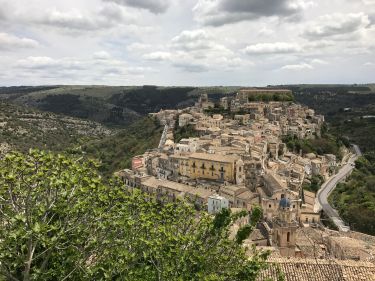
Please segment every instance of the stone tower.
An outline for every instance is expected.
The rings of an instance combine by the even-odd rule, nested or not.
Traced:
[[[281,256],[288,257],[295,257],[296,239],[296,231],[298,227],[297,221],[292,217],[293,211],[291,207],[290,200],[285,197],[285,195],[281,195],[281,199],[279,203],[278,216],[274,218],[273,223],[273,229],[274,227],[273,235],[273,239],[274,243],[278,246]]]

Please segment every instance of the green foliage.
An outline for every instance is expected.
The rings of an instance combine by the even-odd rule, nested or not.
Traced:
[[[178,123],[176,126],[176,128],[174,131],[174,139],[175,143],[178,143],[181,139],[185,138],[198,137],[199,135],[197,131],[195,129],[194,125],[189,124],[183,127],[178,127]]]
[[[219,114],[224,115],[222,116],[226,116],[231,115],[231,114],[230,110],[223,109],[225,108],[220,106],[216,106],[213,108],[209,108],[204,110],[204,113],[208,115]]]
[[[214,218],[205,212],[197,213],[191,205],[183,201],[161,205],[155,199],[135,190],[130,191],[124,188],[117,182],[104,183],[96,170],[97,164],[93,162],[85,162],[74,157],[31,150],[28,154],[10,153],[0,160],[0,279],[14,280],[174,280],[255,280],[259,271],[266,266],[265,261],[267,254],[258,252],[253,249],[253,254],[249,258],[240,242],[228,238],[233,221],[244,213],[238,215],[225,211]],[[259,209],[252,218],[259,218]]]
[[[333,154],[340,158],[341,158],[340,149],[343,144],[341,141],[332,135],[326,133],[321,137],[317,137],[313,139],[299,139],[295,136],[287,136],[283,138],[283,142],[287,145],[288,149],[297,153],[301,150],[303,154],[314,153],[319,155],[328,154]]]
[[[338,210],[340,214],[344,219],[345,221],[349,222],[354,229],[368,234],[375,235],[375,153],[372,152],[364,154],[364,157],[359,158],[355,163],[356,167],[352,174],[346,182],[338,185],[331,195],[329,199]]]
[[[303,185],[303,189],[308,191],[315,192],[315,193],[319,190],[321,186],[324,182],[324,180],[322,176],[320,175],[316,175],[311,178],[310,184],[305,184]]]
[[[96,164],[92,162],[84,162],[60,154],[56,155],[32,150],[26,155],[15,153],[7,154],[0,162],[0,275],[9,280],[55,280],[68,275],[75,276],[75,273],[86,259],[91,255],[91,234],[96,233],[98,226],[96,222],[99,212],[103,212],[100,200],[100,192],[103,188],[100,178],[95,170]]]
[[[106,176],[111,176],[115,171],[130,167],[132,157],[142,154],[150,148],[157,148],[162,134],[162,128],[158,122],[158,121],[149,117],[144,117],[127,128],[121,131],[117,135],[106,137],[98,141],[95,140],[82,145],[82,150],[87,153],[87,155],[101,162],[100,171]]]
[[[292,93],[289,94],[285,93],[264,93],[260,94],[249,94],[248,98],[250,102],[257,101],[269,102],[272,101],[284,101],[282,102],[294,101],[294,97]]]

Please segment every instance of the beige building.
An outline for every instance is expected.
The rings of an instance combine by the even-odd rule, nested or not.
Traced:
[[[203,153],[194,153],[189,156],[189,169],[190,167],[189,176],[192,179],[205,179],[212,180],[225,181],[233,183],[235,182],[235,164],[239,157],[234,156],[213,154]]]

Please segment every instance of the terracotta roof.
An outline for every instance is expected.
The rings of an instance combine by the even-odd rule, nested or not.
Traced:
[[[190,158],[205,160],[210,161],[223,162],[232,163],[236,161],[239,157],[229,156],[220,155],[216,154],[202,153],[194,153],[190,155]]]
[[[361,281],[359,280],[368,281],[375,281],[375,266],[370,263],[347,261],[332,260],[298,259],[275,258],[269,260],[269,267],[261,271],[257,279],[258,280],[278,280],[279,272],[281,271],[286,281]]]

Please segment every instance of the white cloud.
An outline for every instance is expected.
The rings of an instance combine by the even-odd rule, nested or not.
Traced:
[[[147,60],[161,61],[170,60],[172,58],[172,54],[168,52],[164,52],[160,51],[158,52],[154,52],[143,55],[143,58]]]
[[[99,52],[95,52],[93,56],[94,59],[101,60],[107,60],[111,59],[111,55],[108,52],[104,51],[97,51]]]
[[[363,64],[363,66],[370,67],[374,67],[375,65],[375,63],[371,62],[367,62]]]
[[[362,0],[362,2],[366,5],[375,5],[375,0]]]
[[[259,43],[254,45],[250,45],[245,48],[244,52],[249,55],[258,54],[282,54],[300,52],[302,51],[302,49],[299,45],[295,43],[280,42],[276,42],[274,43]]]
[[[128,25],[134,23],[136,20],[136,13],[128,11],[123,7],[113,3],[102,4],[95,6],[91,9],[85,9],[71,8],[71,9],[52,7],[47,7],[43,9],[30,10],[22,6],[16,8],[7,6],[4,8],[0,5],[0,22],[3,14],[7,17],[3,17],[3,21],[9,23],[17,23],[23,26],[42,26],[58,28],[64,30],[77,32],[78,31],[89,32],[108,29],[124,25]]]
[[[152,48],[152,45],[148,44],[141,43],[137,42],[135,42],[130,44],[125,48],[130,52],[140,52],[148,50]]]
[[[0,50],[8,50],[10,51],[15,49],[24,48],[35,48],[39,46],[39,43],[35,40],[28,38],[22,37],[18,37],[14,35],[6,33],[1,32],[0,35]]]
[[[92,58],[82,59],[71,57],[55,58],[44,56],[30,56],[26,58],[18,60],[15,64],[13,70],[19,71],[20,75],[26,78],[37,77],[41,79],[50,81],[72,79],[77,79],[74,77],[84,77],[87,81],[91,81],[94,83],[107,79],[126,79],[130,77],[140,77],[147,73],[151,73],[155,71],[150,67],[131,66],[125,61],[119,60],[112,57],[105,51],[101,51],[93,54]]]
[[[367,27],[370,23],[368,16],[363,13],[352,13],[348,14],[336,13],[335,14],[327,15],[319,17],[315,22],[309,24],[304,33],[305,36],[312,39],[318,39],[331,37],[335,37],[339,38],[343,35],[350,35]]]
[[[309,62],[312,64],[319,65],[327,65],[328,63],[327,61],[320,59],[313,59]]]
[[[50,10],[45,13],[41,16],[35,19],[32,19],[33,22],[47,26],[51,26],[63,29],[72,30],[92,31],[111,28],[121,23],[130,22],[134,17],[120,8],[122,7],[112,5],[110,6],[107,5],[103,7],[96,13],[88,13],[75,9],[67,11],[63,11],[55,9]]]
[[[27,69],[40,70],[54,69],[57,70],[75,70],[82,69],[82,63],[76,60],[74,60],[70,58],[58,59],[54,59],[50,57],[44,56],[30,56],[26,58],[18,60],[16,63],[16,67]]]
[[[308,83],[321,82],[344,83],[348,82],[359,83],[373,80],[373,67],[364,63],[374,63],[375,45],[375,6],[370,5],[373,0],[336,0],[332,1],[316,0],[174,0],[66,0],[62,1],[40,0],[0,0],[0,74],[0,84],[96,83],[109,84],[161,84],[198,85],[211,84],[254,85],[281,84],[292,81]],[[284,67],[283,71],[272,71]]]
[[[280,68],[283,70],[290,70],[294,71],[303,70],[309,70],[313,69],[313,66],[309,64],[305,63],[299,63],[301,64],[296,64],[286,65]]]

